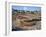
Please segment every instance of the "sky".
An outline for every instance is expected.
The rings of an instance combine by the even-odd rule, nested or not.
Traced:
[[[37,11],[35,10],[40,11],[41,9],[41,7],[33,6],[12,6],[12,9],[17,10],[15,9],[20,10],[24,10],[33,11]]]

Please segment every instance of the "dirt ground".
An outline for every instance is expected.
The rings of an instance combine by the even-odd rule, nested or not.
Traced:
[[[35,22],[34,21],[29,23],[29,22],[25,23],[23,21],[22,22],[20,22],[21,21],[21,18],[23,20],[23,18],[27,19],[27,20],[32,20],[32,19],[42,19],[40,18],[41,16],[39,14],[36,14],[34,15],[35,14],[17,15],[17,16],[15,16],[13,15],[12,17],[14,18],[12,19],[12,29],[14,29],[14,30],[40,30],[41,29],[41,20],[40,21],[36,21]],[[30,26],[26,26],[23,24],[30,25]],[[35,23],[35,25],[31,26],[33,23]],[[23,22],[23,23],[22,22]],[[23,26],[22,26],[23,25]]]

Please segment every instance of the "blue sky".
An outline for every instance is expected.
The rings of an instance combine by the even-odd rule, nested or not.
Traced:
[[[12,7],[15,11],[16,9],[19,10],[24,10],[35,11],[35,10],[40,11],[41,9],[41,7],[33,6],[12,6]]]

